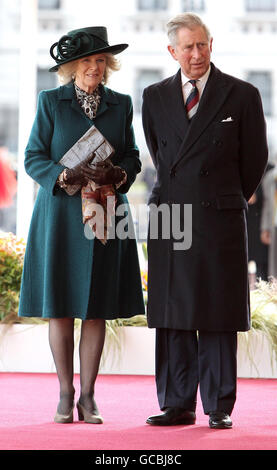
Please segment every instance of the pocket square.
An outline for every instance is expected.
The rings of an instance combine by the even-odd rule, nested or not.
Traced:
[[[233,122],[234,121],[232,117],[231,116],[227,118],[222,120],[221,122]]]

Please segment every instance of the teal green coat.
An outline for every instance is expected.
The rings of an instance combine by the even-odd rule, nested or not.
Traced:
[[[130,97],[113,91],[105,86],[101,87],[101,102],[96,117],[93,122],[86,116],[77,101],[73,83],[40,93],[37,112],[26,150],[25,165],[26,171],[40,186],[35,204],[29,231],[21,286],[19,316],[42,317],[103,318],[107,319],[128,317],[144,313],[144,307],[138,258],[136,240],[132,238],[109,240],[105,247],[96,239],[91,241],[84,236],[80,190],[75,196],[70,196],[63,190],[56,187],[57,176],[65,169],[58,163],[61,158],[82,135],[94,124],[116,150],[112,161],[127,172],[127,182],[117,190],[117,204],[128,203],[126,194],[141,168],[138,150],[135,143],[132,125],[132,103]]]

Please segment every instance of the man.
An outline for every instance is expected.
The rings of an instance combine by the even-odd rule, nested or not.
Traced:
[[[262,177],[267,161],[267,149],[265,124],[259,92],[252,85],[223,73],[211,63],[212,41],[209,31],[197,15],[181,14],[168,23],[169,53],[181,65],[177,74],[145,89],[143,99],[143,126],[148,147],[157,172],[157,180],[150,198],[150,227],[148,244],[149,270],[148,326],[156,329],[156,379],[158,399],[162,414],[148,417],[147,424],[154,425],[194,424],[198,383],[205,414],[209,415],[210,428],[232,428],[231,416],[236,397],[236,369],[237,331],[247,331],[250,327],[246,219],[247,201],[255,191]],[[192,245],[186,250],[176,249],[175,238],[165,239],[159,226],[157,239],[151,239],[151,230],[153,206],[159,208],[169,204],[174,224],[173,206],[177,204],[182,208],[186,205],[192,205]],[[185,227],[187,222],[181,208],[179,222]]]

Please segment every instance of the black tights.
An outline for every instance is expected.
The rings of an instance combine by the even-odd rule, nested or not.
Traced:
[[[49,341],[56,368],[60,386],[60,401],[58,407],[58,412],[62,414],[67,414],[73,405],[75,390],[73,384],[74,327],[74,319],[68,318],[61,318],[59,319],[50,319],[49,324]],[[100,361],[105,339],[105,320],[101,319],[96,319],[92,320],[83,320],[81,328],[81,333],[79,349],[80,363],[80,396],[79,401],[89,412],[96,408],[93,397],[95,381],[98,373]]]

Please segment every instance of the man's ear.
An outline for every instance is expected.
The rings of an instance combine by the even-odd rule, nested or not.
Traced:
[[[167,46],[169,52],[174,59],[175,60],[177,60],[176,56],[175,49],[173,46],[169,45],[168,44],[168,48]]]

